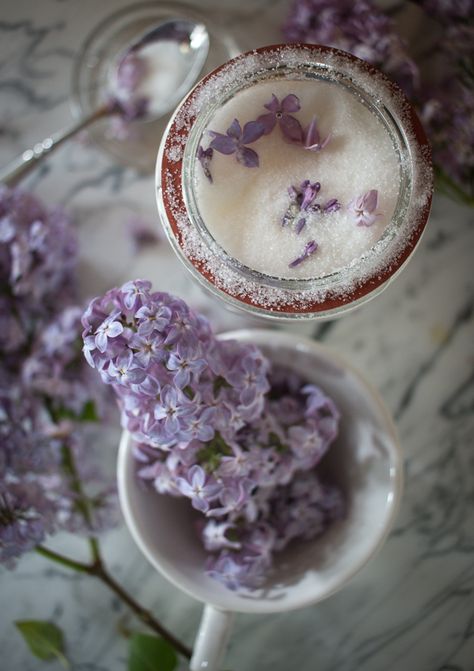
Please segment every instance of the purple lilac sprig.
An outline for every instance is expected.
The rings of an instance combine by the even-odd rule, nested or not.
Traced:
[[[294,0],[283,28],[283,33],[288,42],[304,42],[332,46],[348,52],[377,66],[399,84],[410,96],[417,89],[419,76],[415,62],[409,57],[404,43],[397,33],[392,19],[381,11],[369,0],[340,0],[336,3],[332,0]]]
[[[60,307],[71,301],[75,294],[75,268],[77,261],[77,241],[74,235],[69,217],[59,208],[47,209],[36,196],[19,189],[11,189],[0,183],[0,298],[10,305],[10,315],[15,315],[17,323],[16,331],[24,329],[28,318],[38,317],[47,319]]]
[[[474,25],[460,24],[449,27],[441,43],[436,46],[439,59],[436,70],[436,78],[423,92],[421,103],[421,116],[431,142],[436,173],[440,187],[450,196],[472,206],[474,199],[474,153],[472,149],[474,142],[474,54],[472,46],[474,39]]]
[[[80,317],[83,309],[73,306],[76,292],[77,243],[69,218],[60,209],[50,210],[34,195],[0,185],[0,409],[0,561],[13,568],[18,557],[37,546],[50,534],[65,529],[90,533],[115,517],[110,515],[111,487],[97,480],[98,471],[91,463],[90,437],[82,423],[95,418],[104,405],[104,394],[81,357],[80,342]],[[92,486],[87,504],[77,490],[76,476],[84,476]],[[80,511],[85,504],[88,508],[87,521]],[[74,479],[69,466],[77,462]]]
[[[296,529],[294,519],[287,523],[277,510],[278,488],[294,483],[318,464],[337,435],[340,412],[323,391],[287,371],[271,370],[269,362],[255,346],[216,338],[204,318],[196,314],[181,300],[162,292],[153,292],[149,282],[136,280],[93,300],[83,316],[84,353],[88,362],[115,391],[122,413],[122,424],[132,433],[138,476],[152,485],[159,493],[188,498],[192,507],[203,515],[200,527],[203,544],[211,554],[207,566],[209,573],[231,588],[254,587],[261,583],[272,564],[273,551],[284,546],[287,539],[303,535],[315,536],[307,527]],[[311,523],[316,535],[321,533],[332,516],[342,516],[341,494],[322,490],[318,525]]]
[[[461,21],[474,17],[474,4],[473,0],[414,0],[415,3],[421,6],[426,13],[443,22],[450,21]]]

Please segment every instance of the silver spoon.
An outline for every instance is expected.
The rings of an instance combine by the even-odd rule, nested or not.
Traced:
[[[168,20],[146,32],[120,53],[111,70],[107,90],[109,100],[92,113],[65,130],[56,133],[36,144],[0,171],[0,181],[10,187],[14,186],[34,168],[41,161],[64,142],[100,119],[108,116],[119,115],[128,120],[152,121],[162,116],[174,108],[191,88],[201,72],[209,51],[209,34],[204,24],[184,19]],[[135,93],[120,90],[119,73],[126,57],[133,56],[149,55],[155,45],[161,42],[173,42],[174,71],[177,78],[173,83],[172,92],[164,99],[161,91],[154,87],[152,79],[147,82],[148,74],[144,74],[143,81]],[[124,102],[124,96],[128,95],[131,103],[132,113],[129,105]],[[141,104],[146,98],[146,104]]]

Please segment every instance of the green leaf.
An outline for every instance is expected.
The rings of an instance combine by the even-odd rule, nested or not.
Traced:
[[[84,405],[80,413],[78,414],[67,408],[63,407],[60,408],[54,412],[54,418],[58,421],[64,419],[69,419],[77,421],[92,422],[97,422],[99,419],[93,400],[88,400]]]
[[[177,667],[178,661],[177,656],[171,644],[161,638],[151,635],[139,633],[134,633],[130,642],[129,652],[128,671],[172,671]]]
[[[63,631],[52,622],[35,620],[25,620],[14,622],[33,654],[40,659],[47,661],[57,658],[66,669],[70,668],[69,662],[64,655]]]

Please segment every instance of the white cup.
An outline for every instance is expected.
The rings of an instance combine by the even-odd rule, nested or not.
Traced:
[[[308,542],[295,542],[275,557],[275,568],[264,587],[256,591],[231,591],[205,574],[206,553],[195,530],[196,513],[187,499],[170,497],[148,490],[137,480],[129,433],[123,433],[118,456],[118,492],[125,520],[135,542],[152,565],[177,587],[203,603],[205,607],[190,666],[191,671],[219,671],[229,635],[233,613],[272,613],[292,610],[318,602],[337,591],[360,570],[382,545],[395,517],[402,490],[402,457],[394,424],[378,393],[359,372],[333,351],[311,340],[289,333],[266,330],[241,330],[220,336],[257,344],[272,361],[290,367],[309,381],[317,384],[335,400],[341,412],[340,434],[321,465],[329,480],[342,488],[347,502],[347,513],[344,519],[333,524],[322,537]]]

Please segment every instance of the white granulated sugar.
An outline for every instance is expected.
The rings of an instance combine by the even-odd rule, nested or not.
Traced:
[[[248,168],[238,163],[234,155],[223,155],[215,150],[210,166],[214,183],[208,182],[200,165],[196,165],[196,198],[202,219],[217,242],[232,256],[251,268],[266,274],[284,278],[301,278],[320,277],[350,264],[374,246],[390,221],[398,199],[400,164],[389,135],[382,124],[354,95],[338,85],[314,80],[301,81],[284,79],[261,82],[239,93],[218,110],[208,125],[208,129],[224,133],[236,117],[242,125],[267,112],[264,106],[274,94],[281,100],[290,93],[297,95],[302,108],[293,114],[306,129],[315,114],[322,139],[332,132],[332,139],[321,152],[312,152],[286,142],[278,125],[270,134],[249,145],[259,154],[259,168]],[[282,227],[281,221],[290,203],[288,187],[298,187],[305,179],[322,184],[316,202],[323,204],[336,197],[342,205],[341,211],[325,215],[317,213],[307,216],[307,224],[299,236],[292,226]],[[371,227],[358,226],[346,208],[350,201],[374,188],[379,192],[378,212],[382,214]],[[289,263],[301,254],[309,240],[317,240],[318,251],[296,268],[289,268]],[[205,134],[201,143],[206,148],[211,140]]]

